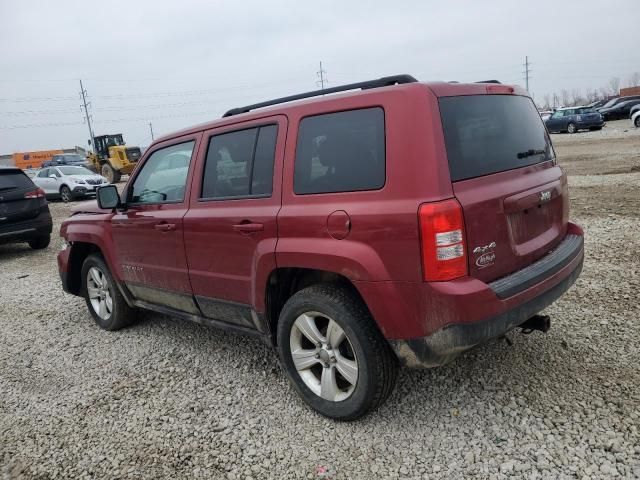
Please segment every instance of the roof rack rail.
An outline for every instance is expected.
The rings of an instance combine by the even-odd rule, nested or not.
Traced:
[[[503,83],[498,80],[492,79],[494,80],[488,80],[473,82],[476,83],[488,83],[497,84],[501,84]]]
[[[419,81],[410,75],[403,74],[393,76],[383,77],[378,79],[350,84],[312,91],[266,101],[241,107],[231,109],[224,113],[223,117],[227,117],[248,112],[252,110],[265,107],[289,102],[302,99],[351,90],[362,89],[362,90],[383,87],[398,84],[403,84],[416,82]]]

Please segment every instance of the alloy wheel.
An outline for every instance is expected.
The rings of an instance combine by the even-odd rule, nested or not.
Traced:
[[[301,314],[293,323],[290,333],[290,349],[293,362],[298,373],[305,384],[315,394],[328,401],[338,402],[349,398],[353,392],[358,380],[358,364],[353,347],[344,330],[332,319],[323,314],[314,311]]]
[[[86,283],[88,296],[91,304],[95,312],[101,319],[106,320],[111,316],[113,308],[113,299],[109,287],[109,283],[107,277],[101,270],[96,267],[91,267],[87,273],[87,279]]]

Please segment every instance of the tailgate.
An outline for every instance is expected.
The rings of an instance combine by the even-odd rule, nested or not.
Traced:
[[[568,220],[568,200],[566,175],[555,163],[555,157],[548,134],[533,103],[528,97],[516,95],[471,95],[439,98],[453,192],[463,209],[470,276],[489,282],[524,268],[546,254],[565,237]]]

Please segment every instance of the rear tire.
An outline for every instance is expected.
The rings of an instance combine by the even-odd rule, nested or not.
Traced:
[[[573,123],[569,123],[567,126],[567,131],[569,134],[573,134],[577,132],[578,131],[576,125]]]
[[[43,249],[47,248],[50,243],[50,239],[51,239],[50,235],[44,235],[31,240],[28,243],[31,248],[36,250]]]
[[[634,122],[635,126],[635,127],[640,128],[640,116],[639,116],[637,117],[636,118]]]
[[[72,201],[73,197],[71,190],[65,185],[63,185],[60,190],[60,196],[63,202],[66,203]]]
[[[282,364],[291,382],[305,402],[322,415],[333,419],[346,421],[358,419],[383,403],[393,390],[398,374],[398,362],[387,341],[381,334],[362,301],[346,289],[338,286],[325,284],[308,287],[294,294],[286,303],[280,315],[277,334],[279,356]]]
[[[127,304],[102,257],[97,254],[92,254],[85,259],[81,270],[82,288],[81,293],[94,320],[101,328],[111,331],[123,328],[131,324],[135,319],[135,310]]]
[[[111,183],[118,183],[121,178],[121,173],[113,168],[110,164],[106,163],[101,166],[101,175],[105,177]]]

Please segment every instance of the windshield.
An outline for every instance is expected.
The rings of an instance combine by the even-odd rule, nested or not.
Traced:
[[[125,144],[123,140],[123,138],[121,134],[117,135],[107,136],[105,138],[105,142],[107,146],[121,146]]]
[[[522,96],[502,95],[472,95],[470,96],[441,97],[439,103],[452,182],[518,168],[553,159],[554,154],[547,132],[534,104],[530,98]]]
[[[84,167],[76,166],[60,166],[58,168],[62,174],[67,175],[93,175],[93,172],[88,169]]]
[[[72,162],[82,162],[85,160],[84,159],[81,155],[75,154],[68,154],[70,155],[65,155],[60,158],[64,158],[64,160]]]
[[[606,102],[601,108],[606,108],[610,107],[616,103],[618,99],[617,97]]]

